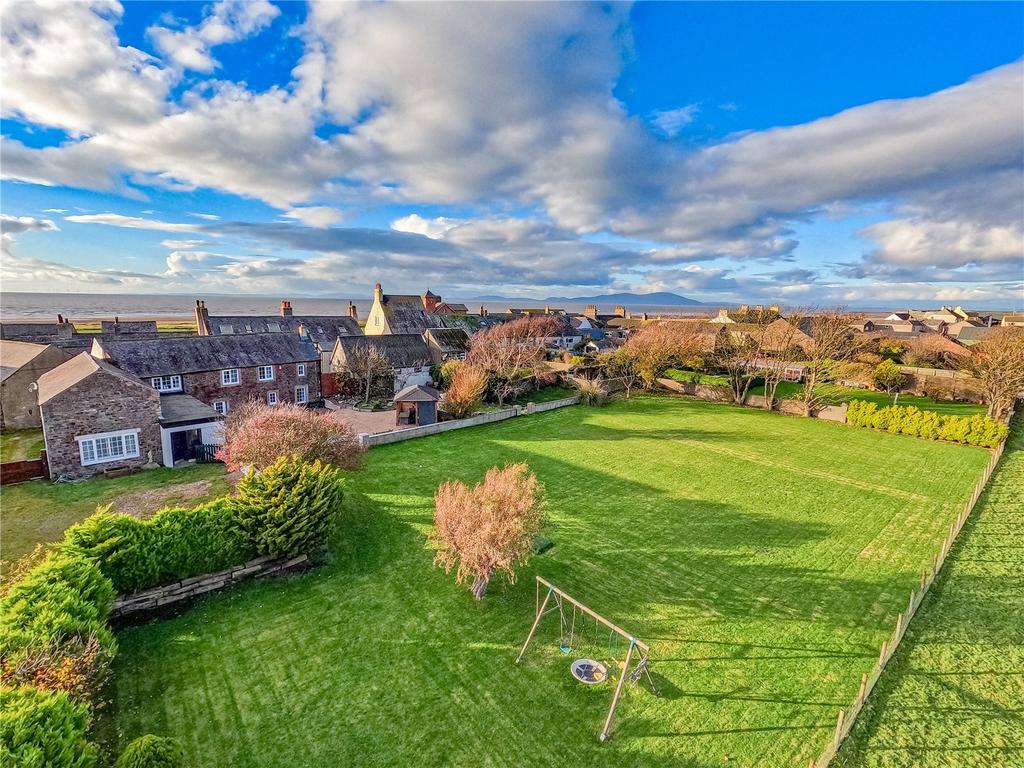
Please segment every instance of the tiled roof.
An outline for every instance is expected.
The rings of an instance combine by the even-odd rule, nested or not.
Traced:
[[[38,381],[38,401],[41,406],[60,393],[98,372],[103,372],[143,388],[149,393],[156,393],[153,388],[136,377],[105,362],[94,358],[88,352],[82,352],[70,360],[43,374]]]
[[[219,420],[224,418],[210,406],[187,394],[166,394],[161,396],[160,402],[161,408],[161,423],[167,425],[204,420]]]
[[[413,402],[437,402],[440,398],[440,393],[435,389],[421,385],[411,385],[402,390],[394,396],[394,401]]]
[[[158,333],[158,329],[156,321],[126,321],[101,321],[101,334],[108,335],[139,334],[139,333],[154,334]]]
[[[44,344],[38,344],[8,340],[0,340],[0,380],[5,380],[44,351],[48,346]]]
[[[226,335],[238,335],[258,333],[277,333],[282,332],[297,333],[301,324],[311,339],[323,350],[333,349],[335,339],[341,336],[361,336],[362,332],[356,319],[346,316],[326,316],[294,315],[290,316],[268,315],[266,316],[212,316],[208,318],[210,334],[215,336]]]
[[[341,337],[336,341],[342,352],[346,354],[365,345],[375,347],[381,351],[393,368],[404,368],[428,365],[430,361],[430,353],[421,335],[417,333],[407,334],[389,334],[376,336],[354,337]]]
[[[428,329],[424,332],[424,336],[428,337],[432,341],[444,352],[464,352],[468,350],[469,342],[469,338],[465,330],[461,328],[440,328],[438,329]]]
[[[415,295],[385,294],[381,298],[381,306],[388,323],[391,334],[419,334],[429,328],[441,328],[446,327],[444,316],[428,313],[424,307],[422,297]]]
[[[312,344],[291,333],[255,333],[242,335],[178,337],[150,340],[96,340],[93,348],[94,354],[99,349],[120,368],[142,378],[161,375],[176,374],[280,364],[318,361],[321,357]]]

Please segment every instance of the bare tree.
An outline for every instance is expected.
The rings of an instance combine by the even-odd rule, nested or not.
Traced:
[[[483,481],[472,488],[458,481],[443,482],[435,496],[435,525],[430,537],[437,548],[435,562],[449,572],[455,567],[459,584],[472,579],[471,592],[478,601],[484,597],[491,577],[497,571],[504,572],[511,583],[515,580],[515,567],[526,562],[532,551],[534,535],[539,531],[544,521],[543,488],[524,462],[488,470]]]
[[[813,342],[806,351],[806,371],[803,390],[803,407],[805,416],[810,416],[821,404],[821,398],[815,394],[817,387],[828,373],[835,370],[835,365],[847,362],[855,352],[849,317],[843,309],[831,311],[817,312],[810,319],[808,325]]]
[[[635,365],[633,357],[624,349],[620,348],[602,357],[607,377],[621,381],[625,390],[627,400],[630,396],[632,389],[639,383],[640,377]]]
[[[669,321],[645,326],[635,333],[617,353],[620,363],[627,361],[646,389],[652,388],[657,378],[674,365],[685,366],[695,358],[708,354],[708,347],[714,345],[714,336],[702,333],[698,323]]]
[[[988,415],[996,419],[1005,419],[1009,414],[1015,401],[1024,391],[1024,328],[1012,327],[1001,327],[989,337],[971,348],[971,366],[973,374],[981,380],[988,407]]]
[[[768,411],[774,408],[779,385],[786,377],[787,371],[793,364],[806,356],[800,342],[805,335],[799,327],[806,320],[803,310],[794,310],[790,317],[781,322],[773,321],[764,326],[762,333],[762,350],[763,356],[756,365],[764,380],[764,406]]]
[[[375,383],[390,377],[393,381],[393,369],[384,352],[378,347],[368,342],[363,342],[355,345],[346,352],[343,368],[339,373],[339,378],[350,378],[359,381],[364,403],[369,402]]]
[[[539,366],[545,360],[547,339],[558,333],[557,321],[548,316],[518,318],[475,333],[470,340],[467,362],[486,371],[493,385],[493,390],[500,406],[507,397],[514,396],[523,386],[523,382],[535,376]]]
[[[462,364],[456,370],[449,387],[445,394],[442,406],[444,411],[450,416],[456,418],[463,418],[473,415],[480,406],[488,385],[488,377],[486,372],[480,368],[472,365]]]
[[[735,403],[741,405],[746,402],[750,387],[757,374],[754,368],[755,361],[763,358],[767,341],[767,329],[770,323],[755,323],[742,329],[729,329],[724,341],[717,348],[717,362],[727,375],[731,392]]]

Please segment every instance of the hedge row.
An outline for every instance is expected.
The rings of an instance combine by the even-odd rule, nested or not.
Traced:
[[[238,493],[192,509],[167,509],[145,521],[113,514],[106,508],[68,531],[63,544],[14,584],[0,602],[0,764],[28,768],[92,768],[96,763],[96,749],[86,739],[89,711],[117,648],[107,621],[115,594],[226,568],[258,555],[283,556],[312,551],[325,545],[342,495],[342,477],[327,465],[304,463],[296,457],[282,457],[272,466],[239,482]],[[144,736],[126,749],[118,766],[172,766],[179,755],[173,742]]]
[[[312,551],[326,544],[333,515],[342,498],[342,479],[333,469],[318,462],[307,464],[294,457],[283,457],[262,472],[247,474],[237,486],[237,495],[224,497],[193,509],[166,509],[146,520],[111,513],[107,508],[68,530],[61,548],[67,552],[83,554],[95,560],[120,594],[169,583],[184,578],[222,570],[260,555],[289,556]]]
[[[863,427],[925,438],[955,442],[969,445],[995,448],[1007,438],[1008,425],[986,416],[977,415],[966,417],[951,415],[940,415],[931,411],[923,411],[913,406],[887,406],[879,409],[876,403],[860,400],[852,400],[849,404],[846,417],[846,424],[856,427]]]

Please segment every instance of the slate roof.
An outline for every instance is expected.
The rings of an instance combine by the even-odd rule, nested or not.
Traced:
[[[337,347],[345,354],[364,345],[368,345],[380,349],[393,368],[404,368],[430,365],[430,354],[426,343],[421,335],[417,334],[391,334],[376,336],[352,337],[340,337],[337,341]]]
[[[420,385],[411,385],[402,390],[394,396],[394,401],[411,402],[436,402],[440,400],[440,394],[437,389]]]
[[[346,316],[323,316],[301,315],[283,316],[277,315],[249,316],[209,316],[208,321],[210,334],[214,336],[288,332],[297,334],[300,324],[304,327],[311,340],[323,350],[333,349],[335,339],[342,336],[361,336],[362,332],[356,319]]]
[[[47,345],[9,340],[0,340],[0,381],[5,380],[15,373],[22,367],[30,362],[47,348]]]
[[[101,321],[101,334],[106,335],[154,334],[158,333],[158,329],[156,321],[129,321],[127,322],[118,320],[116,321]]]
[[[424,336],[435,343],[442,352],[447,353],[464,353],[468,351],[469,343],[469,337],[465,330],[461,328],[443,328],[441,329],[428,329],[424,332]]]
[[[435,313],[468,314],[469,311],[467,306],[463,303],[446,302],[442,301],[435,310]]]
[[[59,323],[53,322],[49,323],[0,323],[0,338],[16,340],[27,340],[56,338],[61,327]]]
[[[101,354],[122,369],[142,378],[161,375],[189,373],[280,364],[319,361],[321,356],[310,342],[302,340],[297,334],[283,333],[255,333],[244,335],[178,337],[150,340],[98,340],[94,342],[93,354]]]
[[[101,372],[118,377],[125,381],[143,388],[149,393],[156,392],[153,388],[138,378],[103,361],[93,357],[87,352],[82,352],[70,360],[43,374],[38,381],[38,401],[41,406],[57,395],[92,375]]]
[[[170,425],[188,422],[219,420],[224,418],[210,406],[187,394],[166,394],[161,396],[160,402],[161,408],[161,424]]]
[[[983,340],[993,334],[997,329],[993,327],[965,325],[956,334],[956,339],[961,342],[971,344]]]
[[[381,297],[380,304],[392,335],[416,333],[420,334],[428,328],[440,328],[447,327],[442,315],[431,314],[425,310],[422,297],[417,295],[386,294]]]

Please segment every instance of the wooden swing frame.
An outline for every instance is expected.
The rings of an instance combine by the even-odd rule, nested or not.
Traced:
[[[606,719],[600,735],[600,741],[605,742],[609,736],[612,721],[625,681],[629,675],[629,668],[635,654],[637,658],[637,669],[642,668],[650,680],[650,674],[647,663],[650,651],[649,646],[545,579],[536,575],[535,618],[524,643],[515,661],[516,666],[522,660],[541,620],[545,615],[557,610],[561,616],[563,601],[567,602],[628,641],[629,645]],[[542,585],[547,591],[542,602],[539,596]],[[547,607],[553,596],[555,605]]]

